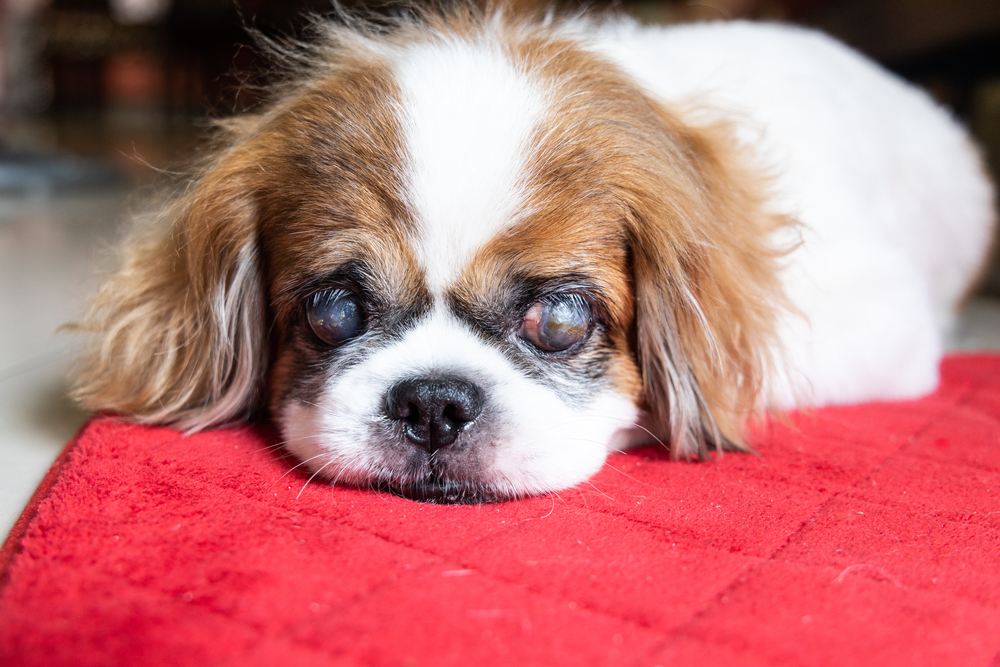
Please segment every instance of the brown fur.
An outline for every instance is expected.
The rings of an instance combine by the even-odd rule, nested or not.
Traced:
[[[629,342],[637,370],[631,372],[624,354],[619,365],[625,388],[632,377],[642,377],[642,390],[633,393],[649,412],[655,432],[670,440],[674,457],[703,457],[710,448],[742,447],[742,419],[761,405],[762,379],[774,361],[769,356],[777,315],[787,305],[778,278],[778,258],[788,250],[772,247],[773,233],[795,221],[764,211],[768,179],[752,172],[753,164],[724,125],[696,126],[652,99],[610,65],[568,43],[542,36],[524,38],[514,56],[527,63],[545,63],[541,71],[561,92],[555,97],[568,101],[556,107],[538,140],[535,173],[536,198],[527,208],[541,210],[514,237],[527,248],[547,248],[551,256],[589,256],[603,276],[631,270],[631,286],[614,277],[605,280],[616,292],[623,311],[612,314],[616,342],[623,347],[622,318],[634,326]],[[544,261],[558,266],[556,257]]]
[[[657,425],[671,436],[674,457],[703,457],[711,446],[743,449],[742,420],[768,402],[761,395],[763,380],[776,360],[770,357],[777,316],[787,304],[778,279],[778,259],[784,250],[770,246],[771,233],[793,221],[764,212],[763,203],[766,181],[750,173],[739,160],[735,144],[724,127],[694,129],[679,125],[661,109],[657,110],[666,127],[671,127],[694,171],[690,176],[694,188],[669,193],[670,208],[656,190],[638,191],[628,223],[632,240],[636,296],[640,305],[636,319],[638,352],[651,413]],[[679,222],[686,239],[664,228]]]
[[[260,406],[270,357],[269,340],[280,339],[281,329],[299,300],[296,288],[358,254],[344,239],[342,231],[366,226],[364,236],[388,241],[366,252],[385,266],[384,276],[406,275],[405,224],[387,156],[398,155],[398,129],[386,103],[393,95],[392,85],[373,55],[360,54],[325,53],[341,65],[333,72],[320,69],[292,85],[265,111],[228,122],[214,158],[203,167],[203,174],[125,248],[123,266],[104,283],[86,319],[70,328],[94,334],[94,346],[75,368],[74,397],[86,408],[120,412],[139,422],[176,424],[184,428],[197,429],[251,416]]]
[[[358,24],[349,30],[328,29],[327,41],[306,54],[313,68],[282,88],[271,107],[230,124],[226,138],[199,178],[157,221],[158,228],[127,247],[123,268],[105,283],[88,318],[76,328],[95,333],[95,347],[78,368],[75,395],[86,407],[122,412],[137,420],[200,428],[251,415],[259,407],[274,351],[310,280],[359,255],[369,259],[395,295],[419,292],[422,279],[405,242],[410,223],[393,166],[403,161],[391,103],[397,93],[373,43],[431,39],[434,31],[468,36],[499,31],[513,59],[559,88],[557,107],[538,137],[531,175],[534,196],[527,219],[483,249],[457,288],[473,292],[522,265],[583,273],[613,298],[603,314],[617,355],[612,382],[648,411],[659,434],[670,439],[674,457],[703,457],[711,447],[741,446],[741,421],[758,406],[778,309],[785,305],[776,276],[779,251],[769,244],[770,234],[790,221],[763,211],[767,180],[754,174],[725,126],[692,127],[603,62],[534,24],[509,21],[498,28],[469,7],[446,15],[426,14],[423,28],[404,25],[391,36],[378,36]],[[286,381],[279,361],[272,385]]]

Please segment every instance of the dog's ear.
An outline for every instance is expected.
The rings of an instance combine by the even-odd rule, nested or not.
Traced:
[[[141,422],[173,424],[193,430],[245,417],[257,406],[266,362],[265,298],[257,249],[256,212],[252,198],[253,187],[238,159],[231,157],[207,169],[199,181],[160,214],[146,234],[139,234],[125,248],[121,267],[103,285],[85,321],[70,328],[94,334],[93,346],[74,371],[74,396],[86,408],[119,412]]]
[[[720,124],[695,127],[682,122],[651,100],[665,146],[652,149],[657,163],[643,176],[642,185],[633,191],[628,222],[637,308],[635,346],[645,391],[645,402],[654,432],[670,439],[674,458],[703,458],[710,449],[743,449],[743,419],[767,402],[760,394],[776,350],[776,318],[786,304],[778,277],[780,255],[788,249],[777,248],[779,229],[795,230],[791,220],[764,210],[769,180],[755,173],[726,126]]]

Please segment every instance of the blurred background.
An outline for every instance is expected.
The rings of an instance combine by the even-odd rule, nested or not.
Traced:
[[[308,0],[0,0],[0,537],[6,534],[56,455],[87,418],[65,398],[65,374],[79,342],[55,329],[78,317],[110,259],[109,249],[144,196],[199,152],[200,138],[212,120],[253,107],[267,63],[253,52],[246,25],[272,36],[301,34],[306,12],[330,12],[330,3]],[[794,22],[822,29],[863,51],[902,76],[926,88],[968,126],[980,142],[994,174],[1000,174],[1000,0],[640,0],[613,4],[647,22],[672,23],[750,18]],[[970,302],[952,344],[955,349],[1000,348],[1000,270],[995,260],[979,293]],[[360,4],[386,12],[384,2],[345,2],[346,6]],[[579,8],[579,2],[556,2],[556,7]],[[516,5],[534,6],[535,0],[512,0]]]

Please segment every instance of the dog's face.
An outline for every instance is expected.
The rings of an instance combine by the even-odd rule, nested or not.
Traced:
[[[621,206],[600,173],[584,175],[579,182],[565,170],[596,155],[561,156],[568,139],[545,136],[559,108],[559,90],[540,73],[519,72],[509,56],[484,44],[457,41],[408,44],[382,63],[349,69],[321,84],[283,118],[281,150],[273,166],[279,210],[265,212],[262,241],[273,272],[271,302],[278,305],[281,328],[269,400],[292,451],[331,478],[357,484],[379,481],[406,495],[451,500],[503,497],[566,488],[592,475],[637,417],[641,380],[632,346],[634,310],[629,251]],[[322,97],[339,110],[333,117],[317,104]]]
[[[261,114],[233,123],[230,140],[189,194],[174,207],[172,235],[132,252],[134,259],[101,294],[107,349],[126,349],[126,363],[96,359],[81,391],[93,403],[150,419],[204,427],[265,404],[282,429],[286,446],[315,472],[337,482],[385,487],[408,496],[442,502],[474,502],[548,492],[578,484],[600,468],[609,450],[656,438],[671,441],[676,456],[699,456],[708,446],[739,442],[739,417],[755,400],[772,318],[765,301],[776,288],[767,234],[778,223],[761,212],[753,181],[724,159],[730,147],[721,131],[688,128],[613,67],[554,30],[466,20],[408,29],[388,38],[335,30],[331,44],[313,54],[315,68]],[[137,370],[138,327],[150,336],[155,324],[174,358]],[[117,398],[96,380],[118,372]],[[125,396],[124,385],[143,395],[143,404]]]

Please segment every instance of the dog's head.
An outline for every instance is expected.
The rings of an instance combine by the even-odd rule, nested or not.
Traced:
[[[609,450],[656,438],[669,442],[675,457],[699,457],[711,447],[739,444],[741,417],[757,403],[778,294],[770,232],[783,222],[763,212],[761,180],[745,171],[724,127],[693,127],[588,48],[582,23],[536,25],[468,14],[403,23],[391,31],[327,25],[319,44],[298,57],[310,63],[263,111],[228,123],[226,137],[201,174],[161,218],[162,230],[133,241],[123,267],[103,288],[87,326],[98,332],[98,346],[79,371],[78,394],[91,407],[120,411],[140,420],[200,428],[266,411],[280,424],[287,447],[323,477],[355,485],[380,485],[412,497],[449,502],[470,502],[548,492],[578,484],[600,468]]]

